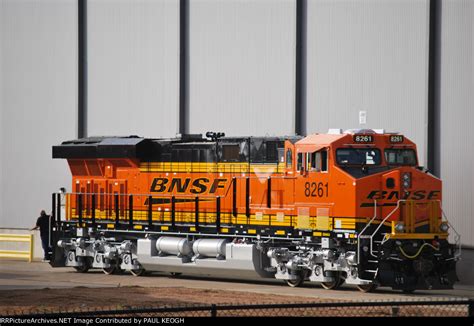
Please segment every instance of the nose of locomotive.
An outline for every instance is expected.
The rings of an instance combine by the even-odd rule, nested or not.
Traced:
[[[384,217],[391,213],[390,221],[394,222],[395,227],[398,225],[405,232],[434,232],[440,222],[440,218],[441,182],[435,177],[417,169],[406,167],[400,167],[381,175],[381,180],[384,196],[382,201],[379,202],[382,207]]]

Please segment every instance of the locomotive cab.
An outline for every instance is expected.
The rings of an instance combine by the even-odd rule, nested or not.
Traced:
[[[318,220],[324,215],[330,218],[322,230],[336,232],[336,242],[345,242],[346,250],[350,245],[351,241],[346,232],[355,232],[354,246],[357,251],[357,260],[360,265],[357,270],[350,273],[364,279],[372,279],[379,283],[408,291],[416,289],[450,288],[457,279],[455,272],[456,249],[449,244],[448,239],[449,222],[443,219],[441,196],[442,185],[440,180],[418,165],[416,145],[402,135],[379,132],[372,130],[352,130],[347,132],[330,135],[311,135],[295,144],[298,155],[297,163],[298,188],[304,189],[304,195],[299,198],[309,206],[316,206],[315,211]],[[317,222],[314,229],[320,229],[324,223]],[[460,236],[455,234],[457,244]]]

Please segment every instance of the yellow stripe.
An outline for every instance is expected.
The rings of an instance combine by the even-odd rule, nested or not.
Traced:
[[[387,234],[387,237],[391,239],[434,239],[436,236],[440,239],[445,239],[449,236],[447,234],[437,233],[400,233],[398,234]]]
[[[19,242],[30,242],[31,240],[31,235],[29,234],[0,234],[0,241]]]
[[[259,214],[257,219],[257,214],[252,214],[249,218],[244,214],[238,214],[236,218],[230,213],[223,212],[221,215],[221,223],[226,224],[256,225],[284,227],[296,226],[298,218],[297,216],[284,215],[282,220],[275,214]],[[392,239],[432,239],[436,236],[441,239],[446,239],[448,234],[442,233],[404,233],[387,235]],[[355,229],[356,223],[367,221],[367,218],[343,218],[339,217],[334,221],[341,221],[341,225],[342,229]],[[176,223],[195,223],[195,216],[194,212],[175,212],[175,219]],[[158,222],[171,223],[171,211],[152,211],[152,218],[154,222]],[[206,223],[211,224],[216,222],[216,212],[200,212],[199,217],[199,223]],[[115,219],[115,211],[111,212],[96,210],[96,220],[107,220],[107,214],[109,219]],[[148,221],[148,210],[140,211],[134,210],[134,221]],[[317,217],[311,216],[309,219],[309,229],[316,230],[317,221]],[[0,241],[15,241],[17,235],[0,235]],[[128,210],[125,210],[125,216],[120,217],[120,222],[128,222]],[[28,235],[20,235],[17,241],[21,241],[28,242]],[[313,236],[330,236],[330,233],[313,232]],[[424,221],[416,224],[415,227],[428,225],[430,221]],[[83,220],[90,220],[90,215],[86,215],[83,210]],[[109,229],[114,229],[116,225],[111,223],[105,226]],[[143,225],[134,225],[134,229],[139,230],[143,229]],[[256,229],[249,229],[248,234],[256,234]],[[70,209],[74,218],[78,218],[74,209]],[[226,228],[222,228],[219,232],[226,233],[230,231]],[[79,227],[86,227],[85,221],[83,224],[75,223]],[[169,230],[169,226],[162,226],[161,230]],[[379,224],[381,220],[375,220],[373,224]],[[384,225],[391,226],[392,223],[387,221]],[[195,232],[196,228],[191,226],[190,231]],[[281,229],[281,235],[286,234]],[[349,237],[354,238],[353,233]],[[274,233],[280,235],[279,231]]]
[[[241,213],[234,217],[230,212],[221,212],[221,223],[227,223],[247,225],[267,225],[284,227],[297,226],[298,217],[287,214],[278,216],[277,214],[252,214],[248,219],[246,214]],[[340,221],[342,229],[354,230],[357,223],[367,222],[367,218],[338,217],[334,219]],[[151,219],[155,222],[171,223],[171,210],[153,210]],[[194,212],[184,212],[176,211],[175,218],[176,223],[195,223],[195,216]],[[216,222],[216,212],[206,212],[200,211],[199,216],[199,223],[206,223],[211,224]],[[97,220],[115,220],[115,211],[101,210],[96,209],[95,215]],[[136,222],[144,222],[148,221],[148,209],[143,210],[134,210],[132,219]],[[308,229],[316,230],[317,222],[317,217],[310,215]],[[128,212],[127,208],[118,220],[123,223],[129,221]],[[71,209],[72,216],[68,216],[68,219],[78,219],[75,209]],[[87,214],[83,209],[83,220],[90,220],[92,214]],[[332,219],[330,216],[330,222],[331,230],[334,226],[332,224]],[[390,226],[390,221],[383,224]],[[373,224],[377,224],[381,221],[374,221]]]
[[[247,173],[251,172],[266,173],[280,173],[284,171],[284,163],[280,164],[270,163],[272,164],[251,164],[243,162],[215,163],[197,162],[145,162],[140,164],[140,172],[152,172],[185,173],[191,172],[212,173],[220,172],[227,173]]]
[[[25,258],[29,260],[30,258],[30,253],[29,251],[25,251],[7,250],[0,250],[0,258],[12,258],[25,259]]]
[[[334,221],[334,223],[333,228],[350,229],[355,229],[357,219],[353,218],[336,218]],[[339,223],[340,227],[337,227]]]
[[[242,213],[238,214],[235,218],[231,213],[225,212],[221,212],[221,223],[226,223],[248,225],[262,226],[289,227],[297,225],[298,217],[286,214],[282,216],[277,214],[253,214],[249,217]],[[151,213],[153,222],[171,223],[171,210],[163,210],[159,211],[155,210]],[[175,212],[175,223],[195,223],[195,212],[178,212]],[[199,216],[199,224],[212,224],[216,222],[216,212],[206,212],[200,211]],[[356,222],[365,219],[351,218],[336,218],[342,221],[341,225],[343,229],[355,229]],[[134,210],[132,219],[136,222],[144,222],[148,221],[148,210]],[[96,210],[96,220],[115,220],[115,211],[109,212],[105,210],[104,211]],[[316,230],[318,217],[310,216],[308,227],[304,228]],[[118,220],[123,223],[129,221],[127,208],[122,216]],[[90,222],[91,214],[86,215],[83,210],[83,219]],[[72,218],[78,218],[73,208],[72,210]],[[330,229],[333,229],[332,218],[329,218],[330,225]],[[112,223],[110,228],[114,228]]]
[[[277,230],[275,233],[275,235],[284,235],[287,233],[283,230]]]

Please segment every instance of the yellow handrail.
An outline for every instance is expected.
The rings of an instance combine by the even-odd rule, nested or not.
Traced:
[[[11,258],[26,259],[30,262],[32,262],[33,258],[34,247],[33,234],[0,234],[0,242],[27,242],[29,245],[29,250],[25,251],[13,250],[0,250],[0,258]]]

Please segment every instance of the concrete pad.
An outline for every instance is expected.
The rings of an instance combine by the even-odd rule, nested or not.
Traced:
[[[71,288],[73,293],[75,287],[92,287],[96,288],[109,287],[137,286],[151,288],[184,287],[189,288],[223,290],[240,291],[267,294],[287,295],[325,299],[358,301],[365,300],[394,300],[446,298],[458,299],[467,297],[474,298],[474,286],[466,285],[456,285],[454,290],[424,291],[418,291],[409,295],[386,288],[380,288],[374,293],[363,293],[352,287],[346,285],[339,290],[324,290],[317,284],[308,283],[299,288],[290,288],[281,281],[275,280],[257,280],[253,281],[232,279],[189,276],[185,275],[178,278],[171,278],[167,273],[156,273],[141,277],[134,277],[127,273],[116,275],[106,275],[99,270],[92,270],[87,273],[78,273],[72,268],[53,268],[47,263],[35,262],[31,263],[9,260],[0,260],[0,290],[24,289]]]

